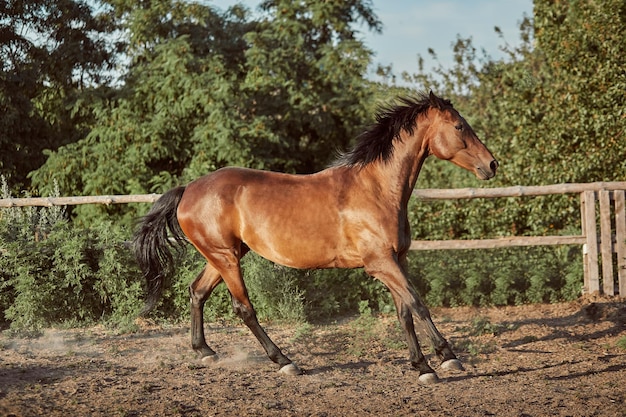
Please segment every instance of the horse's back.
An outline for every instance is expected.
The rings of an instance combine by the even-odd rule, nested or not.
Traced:
[[[342,226],[340,202],[343,182],[330,171],[309,175],[297,175],[233,167],[220,169],[189,183],[179,206],[178,216],[181,226],[189,238],[197,247],[204,243],[221,246],[234,245],[243,242],[254,251],[275,262],[292,267],[305,268],[331,267],[358,264],[354,250],[347,248]]]

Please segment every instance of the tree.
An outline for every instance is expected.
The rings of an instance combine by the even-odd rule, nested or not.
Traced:
[[[540,1],[535,3],[535,33],[538,51],[545,57],[545,81],[542,85],[542,98],[546,103],[544,111],[537,115],[538,122],[535,137],[539,138],[542,127],[549,129],[553,133],[543,141],[544,165],[542,175],[547,179],[576,182],[626,179],[626,71],[626,3],[619,0],[604,0],[592,2],[591,1],[556,2]]]
[[[263,118],[266,134],[274,139],[268,143],[258,137],[251,151],[256,155],[262,155],[268,161],[267,168],[293,172],[308,173],[322,168],[335,157],[334,150],[345,148],[361,128],[367,116],[365,103],[372,100],[372,91],[364,78],[372,54],[356,37],[354,25],[362,20],[370,30],[380,31],[381,24],[373,13],[370,1],[355,0],[342,2],[292,1],[275,0],[262,2],[260,8],[270,15],[260,21],[257,30],[245,35],[250,47],[246,52],[247,74],[243,90],[251,99],[249,109],[259,118]]]
[[[522,43],[516,48],[503,46],[508,58],[496,61],[484,55],[478,56],[470,40],[459,39],[455,48],[456,64],[453,69],[437,68],[436,73],[441,76],[434,81],[432,75],[421,73],[410,77],[419,86],[435,85],[451,98],[501,163],[498,175],[494,181],[480,186],[534,185],[568,182],[624,181],[626,170],[626,94],[626,77],[623,69],[626,65],[626,4],[615,0],[558,2],[542,1],[534,2],[534,18],[522,20],[520,28]],[[579,225],[578,196],[554,196],[519,200],[512,204],[504,200],[466,201],[415,205],[414,228],[416,235],[443,238],[475,237],[514,234],[554,234]],[[425,165],[420,182],[424,187],[452,187],[479,186],[476,182],[464,173],[445,165],[431,161]]]
[[[94,110],[96,122],[85,138],[52,152],[45,165],[33,174],[33,182],[44,189],[55,177],[64,193],[93,194],[161,192],[180,182],[185,182],[225,165],[234,165],[299,172],[310,172],[321,168],[331,160],[336,149],[344,147],[363,123],[363,102],[369,93],[364,77],[370,54],[356,38],[351,25],[363,17],[376,30],[379,25],[366,2],[267,2],[263,4],[264,14],[259,21],[250,20],[248,11],[238,5],[222,13],[201,4],[170,0],[163,0],[146,6],[141,2],[123,12],[121,19],[131,31],[128,50],[131,63],[124,83],[115,94],[97,104]],[[81,207],[75,211],[85,216],[103,208]]]
[[[105,36],[113,31],[114,27],[106,11],[95,11],[98,3],[72,0],[54,1],[38,1],[28,0],[4,2],[0,3],[0,151],[2,155],[0,162],[0,173],[8,178],[15,188],[28,186],[27,173],[44,163],[43,149],[54,149],[63,144],[70,142],[83,134],[84,113],[72,111],[73,105],[85,90],[107,84],[107,70],[114,64],[113,55],[116,46],[105,41]]]

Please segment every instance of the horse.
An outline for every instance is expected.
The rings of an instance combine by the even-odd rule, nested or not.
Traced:
[[[448,99],[438,97],[432,92],[403,97],[377,111],[375,123],[358,136],[354,148],[340,155],[328,168],[312,174],[291,174],[235,167],[224,167],[164,193],[140,221],[133,237],[134,252],[146,280],[148,289],[147,308],[153,306],[160,296],[165,278],[173,272],[174,254],[189,241],[206,259],[206,266],[189,286],[191,310],[191,346],[204,360],[218,357],[206,342],[203,321],[203,306],[217,285],[224,281],[231,296],[233,309],[258,340],[271,360],[279,365],[279,372],[295,376],[304,373],[274,343],[259,323],[249,298],[240,267],[240,259],[250,250],[275,263],[299,269],[335,268],[362,268],[372,277],[381,281],[391,293],[408,346],[410,364],[419,372],[418,383],[429,384],[441,381],[420,350],[414,326],[413,316],[421,322],[444,369],[462,371],[464,367],[433,323],[428,309],[409,282],[405,260],[411,243],[407,206],[422,165],[429,155],[449,161],[475,174],[478,179],[487,180],[495,176],[499,163]]]

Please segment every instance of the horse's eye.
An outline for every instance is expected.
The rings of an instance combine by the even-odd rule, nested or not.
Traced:
[[[459,131],[463,131],[464,128],[462,124],[459,124],[455,126],[455,129]]]

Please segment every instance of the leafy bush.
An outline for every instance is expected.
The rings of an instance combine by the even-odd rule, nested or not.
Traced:
[[[78,227],[68,220],[63,207],[15,207],[0,210],[0,325],[18,331],[37,333],[43,327],[54,325],[72,325],[99,322],[129,329],[143,304],[143,290],[139,271],[126,243],[129,239],[130,231],[119,227],[109,222],[104,222],[88,227]],[[2,178],[1,198],[11,198],[6,181]],[[53,195],[59,196],[57,187]]]
[[[247,278],[246,283],[251,300],[260,319],[276,319],[296,323],[305,321],[304,294],[297,281],[302,272],[274,264],[254,254],[249,254],[242,263],[243,272]]]
[[[426,302],[432,306],[448,306],[471,305],[481,306],[522,304],[527,303],[554,302],[574,299],[580,296],[582,287],[582,259],[579,247],[527,247],[489,250],[421,251],[411,252],[409,256],[409,272],[418,288],[425,297]]]
[[[9,323],[12,329],[35,331],[49,325],[67,323],[89,323],[100,321],[121,323],[126,322],[138,312],[141,305],[142,290],[140,282],[134,279],[139,274],[123,242],[127,236],[110,224],[104,223],[90,228],[80,229],[74,228],[63,216],[63,210],[59,208],[13,208],[3,210],[0,220],[0,246],[2,253],[0,260],[0,283],[3,295],[0,301],[0,307],[4,313],[4,325]]]
[[[349,270],[337,269],[306,271],[301,278],[301,285],[305,292],[307,318],[313,321],[325,320],[340,315],[358,313],[363,307],[363,302],[367,303],[369,307],[376,311],[387,312],[394,311],[394,305],[390,294],[386,287],[379,281],[374,279],[366,274],[362,268]]]

